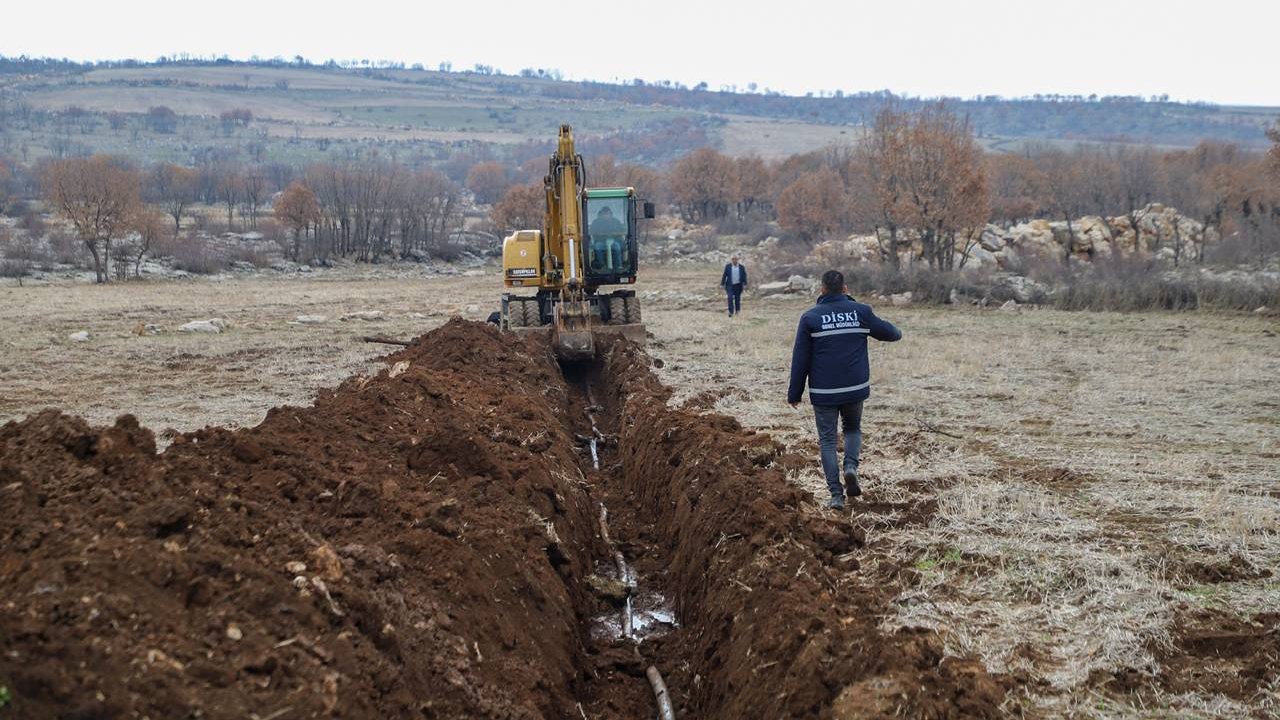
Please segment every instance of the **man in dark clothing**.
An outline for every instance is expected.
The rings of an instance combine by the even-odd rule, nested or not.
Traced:
[[[613,213],[609,206],[600,208],[596,218],[588,225],[591,239],[590,264],[595,272],[607,272],[615,270],[621,262],[620,256],[622,241],[628,229]]]
[[[822,467],[831,497],[827,507],[839,509],[844,507],[845,495],[856,498],[861,492],[857,476],[861,439],[861,420],[863,404],[870,391],[867,337],[890,342],[901,339],[901,332],[893,324],[877,317],[869,306],[855,301],[849,296],[842,273],[832,270],[822,275],[822,293],[815,306],[801,316],[794,344],[788,400],[792,407],[798,407],[807,381],[817,424]],[[837,418],[843,427],[845,444],[842,487],[837,456]]]
[[[728,306],[728,313],[730,317],[741,312],[741,295],[747,284],[747,273],[745,267],[739,263],[739,259],[736,255],[731,258],[731,262],[725,266],[722,274],[721,285],[726,290]]]

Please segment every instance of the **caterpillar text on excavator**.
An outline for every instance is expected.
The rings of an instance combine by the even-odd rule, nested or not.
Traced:
[[[501,298],[500,327],[518,333],[548,333],[558,356],[564,360],[582,360],[594,357],[596,333],[620,334],[641,343],[645,338],[639,299],[629,287],[602,294],[601,287],[635,283],[638,256],[637,221],[654,217],[654,203],[639,201],[634,187],[587,188],[586,168],[582,156],[576,153],[570,125],[561,125],[556,152],[551,156],[548,173],[544,179],[546,206],[542,230],[517,230],[503,240],[503,275],[506,288],[537,289],[533,297],[507,292]]]

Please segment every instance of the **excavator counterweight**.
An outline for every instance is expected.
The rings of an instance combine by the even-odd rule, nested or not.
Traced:
[[[533,296],[504,292],[498,322],[503,329],[523,333],[547,334],[558,356],[569,361],[594,357],[598,333],[620,334],[639,342],[645,341],[639,299],[630,287],[601,293],[602,286],[631,285],[636,281],[638,258],[637,222],[654,217],[653,203],[639,201],[634,187],[586,188],[586,168],[582,156],[576,153],[570,126],[561,125],[556,152],[551,156],[544,182],[546,205],[542,230],[515,230],[503,242],[503,275],[506,288],[535,290]]]

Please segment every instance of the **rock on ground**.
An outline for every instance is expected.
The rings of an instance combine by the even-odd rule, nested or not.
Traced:
[[[183,325],[178,328],[179,332],[198,333],[221,333],[227,326],[226,321],[220,318],[211,318],[213,319],[192,321]]]
[[[765,283],[757,286],[757,295],[761,298],[788,292],[790,285],[788,281],[774,281],[776,282]]]

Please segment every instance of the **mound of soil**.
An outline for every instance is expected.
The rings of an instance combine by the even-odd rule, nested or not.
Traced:
[[[783,478],[781,446],[728,418],[666,407],[669,391],[652,376],[647,355],[622,341],[611,345],[599,365],[589,369],[608,447],[600,471],[578,447],[589,396],[568,382],[546,347],[499,334],[487,325],[453,321],[387,358],[388,368],[321,394],[311,408],[275,408],[259,426],[243,430],[207,429],[179,436],[159,454],[152,435],[128,415],[104,429],[50,410],[0,430],[0,686],[9,687],[14,717],[398,718],[541,717],[646,718],[655,714],[642,669],[652,662],[664,673],[682,716],[708,718],[993,716],[1007,688],[975,662],[944,658],[936,638],[924,632],[883,633],[876,627],[892,591],[860,580],[852,553],[863,541],[853,525],[802,510],[803,494]],[[620,545],[674,603],[680,627],[639,645],[593,636],[590,621],[607,605],[591,588],[614,559],[596,520],[602,499],[615,514]]]
[[[566,389],[549,351],[502,338],[480,326],[454,322],[391,359],[408,364],[347,381],[306,408],[277,408],[249,431],[206,430],[180,436],[159,456],[151,434],[126,415],[112,428],[94,428],[52,410],[0,429],[0,548],[0,683],[9,686],[15,717],[269,717],[565,717],[574,712],[581,576],[592,550],[592,509],[573,485],[578,461],[561,419]]]

